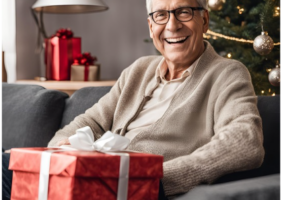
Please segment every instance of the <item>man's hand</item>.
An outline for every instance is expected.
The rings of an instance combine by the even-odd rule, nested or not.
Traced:
[[[59,141],[57,144],[57,146],[66,145],[70,145],[70,143],[68,139],[64,139],[66,140]]]

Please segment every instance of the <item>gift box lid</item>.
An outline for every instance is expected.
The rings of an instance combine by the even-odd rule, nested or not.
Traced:
[[[80,177],[99,177],[118,178],[119,174],[120,156],[116,155],[112,155],[95,151],[64,151],[62,152],[54,152],[51,157],[49,175],[54,175]],[[162,156],[144,153],[126,152],[124,153],[129,153],[130,157],[129,176],[131,178],[150,178],[148,177],[162,178],[163,174],[163,158]],[[63,150],[58,148],[15,148],[11,150],[11,154],[9,166],[10,170],[20,171],[34,173],[40,173],[41,152],[48,150]]]

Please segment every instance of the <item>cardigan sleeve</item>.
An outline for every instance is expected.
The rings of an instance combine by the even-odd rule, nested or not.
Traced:
[[[254,93],[250,76],[245,66],[238,62],[233,66],[228,66],[218,77],[211,90],[210,101],[214,103],[212,107],[213,111],[214,134],[210,141],[190,154],[183,156],[164,162],[163,166],[164,170],[164,174],[163,183],[166,195],[172,195],[187,192],[194,187],[200,184],[207,183],[211,183],[219,177],[228,173],[246,170],[258,167],[262,164],[264,156],[262,129],[262,124],[260,116],[257,109],[257,98]]]
[[[85,113],[78,116],[69,124],[64,127],[56,132],[54,136],[48,144],[48,146],[55,146],[58,142],[68,138],[69,137],[74,134],[77,129],[88,126],[93,130],[95,140],[101,137],[101,135],[107,131],[107,130],[111,130],[115,109],[123,86],[126,79],[125,76],[125,70],[119,78],[116,83],[112,88],[109,93],[108,93],[99,100],[98,103],[94,104],[91,108],[87,109]]]

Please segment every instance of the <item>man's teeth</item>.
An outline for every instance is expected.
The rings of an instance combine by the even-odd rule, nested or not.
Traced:
[[[182,37],[178,38],[166,38],[165,40],[169,43],[177,43],[184,42],[185,41],[187,37]]]

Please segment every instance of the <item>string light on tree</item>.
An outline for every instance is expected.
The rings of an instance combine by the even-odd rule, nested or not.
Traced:
[[[272,39],[268,34],[268,33],[263,31],[262,30],[261,35],[257,36],[254,40],[253,47],[255,51],[259,54],[263,56],[269,54],[272,50],[274,46],[273,40]]]
[[[232,37],[228,36],[212,31],[209,29],[206,34],[205,32],[203,35],[204,38],[209,39],[212,37],[210,36],[216,36],[220,38],[224,38],[224,39],[233,41],[245,43],[249,43],[253,44],[254,42],[254,40],[248,40],[241,38]],[[274,46],[280,45],[280,42],[276,42],[278,43],[274,43]]]
[[[227,56],[228,58],[232,58],[232,54],[230,53],[228,53]]]
[[[276,6],[278,7],[275,7],[274,14],[273,15],[274,17],[278,17],[280,14],[280,7]]]
[[[237,6],[237,7],[239,14],[241,14],[245,11],[244,8],[239,7],[241,6]]]
[[[225,4],[225,0],[209,0],[208,5],[210,9],[214,11],[218,11],[222,9],[223,7],[224,2]]]
[[[276,66],[276,67],[272,69],[268,76],[269,81],[271,85],[275,86],[279,86],[280,84],[280,68],[278,62]]]

